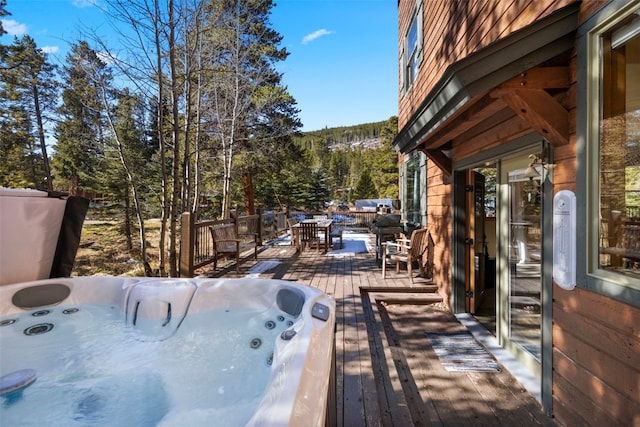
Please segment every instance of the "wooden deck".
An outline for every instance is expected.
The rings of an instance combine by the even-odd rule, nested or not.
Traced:
[[[387,279],[383,280],[375,260],[374,235],[353,235],[346,233],[343,239],[367,240],[368,253],[356,253],[345,250],[319,254],[313,249],[298,254],[292,246],[274,244],[263,247],[256,261],[248,257],[242,261],[239,276],[232,264],[204,273],[209,277],[244,277],[250,274],[256,277],[288,280],[316,287],[333,296],[336,301],[336,366],[337,426],[473,426],[477,425],[500,426],[554,426],[553,420],[543,414],[541,406],[504,368],[498,373],[450,372],[444,369],[426,336],[426,332],[465,331],[465,327],[451,314],[443,309],[435,292],[436,287],[425,279],[417,278],[412,287],[405,271],[398,273],[391,267],[387,273]]]

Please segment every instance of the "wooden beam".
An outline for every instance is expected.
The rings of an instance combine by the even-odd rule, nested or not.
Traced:
[[[505,105],[501,100],[493,98],[488,95],[485,95],[472,105],[466,109],[456,117],[451,118],[435,132],[426,139],[422,144],[426,150],[437,149],[449,141],[454,139],[463,133],[488,119],[505,107]]]
[[[513,78],[501,84],[498,88],[505,89],[509,88],[516,89],[567,89],[570,84],[570,72],[569,67],[537,67],[528,70]]]
[[[454,139],[453,138],[452,143],[455,147],[461,144],[465,144],[470,141],[474,141],[472,145],[478,145],[476,141],[479,135],[494,133],[499,133],[499,129],[503,126],[504,123],[516,117],[520,123],[522,120],[517,117],[511,108],[502,102],[499,103],[504,107],[501,110],[496,112],[475,126],[460,134]]]
[[[491,92],[491,96],[502,99],[517,115],[525,121],[541,135],[554,146],[559,146],[568,144],[569,140],[569,113],[556,99],[544,90],[536,89],[523,89],[497,88]]]
[[[496,123],[492,126],[484,126],[475,128],[455,141],[453,147],[455,159],[462,159],[479,153],[485,150],[497,147],[507,142],[532,132],[531,126],[515,114],[511,112],[510,116],[499,123]]]
[[[444,174],[450,176],[452,172],[452,163],[451,159],[447,156],[440,150],[422,150],[427,157],[442,170]]]

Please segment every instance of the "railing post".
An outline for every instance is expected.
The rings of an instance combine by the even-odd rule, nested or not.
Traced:
[[[257,208],[256,211],[257,217],[258,215],[257,226],[258,242],[259,246],[263,246],[263,217],[262,208]]]
[[[195,234],[195,216],[188,212],[183,212],[181,216],[181,234],[180,251],[179,274],[180,277],[193,277],[194,271],[194,256]]]
[[[229,219],[231,219],[234,226],[236,235],[238,235],[239,231],[239,216],[240,216],[237,209],[231,209],[229,212]]]

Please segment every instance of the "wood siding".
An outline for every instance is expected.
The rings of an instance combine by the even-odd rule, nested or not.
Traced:
[[[399,126],[401,130],[427,95],[443,75],[449,65],[467,56],[553,12],[573,2],[575,0],[479,0],[459,1],[437,0],[423,0],[423,57],[416,80],[410,90],[399,100]],[[398,13],[399,17],[399,52],[402,52],[402,44],[416,4],[416,0],[400,0]]]
[[[640,425],[640,319],[640,309],[579,288],[569,291],[554,287],[553,324],[553,364],[554,376],[553,380],[554,412],[556,417],[563,425],[590,425],[594,426],[615,425],[635,426]]]
[[[622,303],[603,295],[578,287],[571,292],[553,286],[553,413],[559,425],[615,425],[640,426],[640,311],[640,307]],[[539,0],[521,1],[423,1],[425,34],[423,60],[416,80],[410,91],[399,98],[399,130],[403,129],[450,65],[501,38],[567,5],[572,1]],[[446,302],[452,294],[452,187],[450,181],[432,161],[427,161],[427,218],[436,238],[434,280]],[[494,111],[488,120],[472,126],[465,122],[462,110],[458,115],[464,119],[454,123],[470,129],[450,139],[453,162],[467,158],[531,132],[533,128],[509,109],[493,104]],[[554,98],[568,113],[569,128],[568,143],[552,146],[554,192],[565,189],[576,191],[577,142],[576,137],[576,113],[577,53],[575,49],[567,55],[565,64],[569,71],[569,87],[561,93],[555,93]],[[416,0],[399,0],[399,25],[400,43]],[[600,9],[607,1],[595,0],[581,3],[578,22],[583,22]],[[481,103],[474,98],[468,104]]]
[[[577,287],[570,292],[554,286],[553,304],[553,410],[555,418],[563,425],[587,425],[591,426],[612,425],[635,426],[640,425],[640,326],[640,307],[625,304],[594,292]],[[570,114],[571,132],[569,145],[554,148],[554,193],[563,189],[576,190],[576,79],[578,59],[574,50],[570,63],[571,85],[565,96],[565,104]],[[591,1],[581,3],[580,21],[584,21],[599,9],[606,1]]]
[[[427,219],[428,225],[431,229],[434,242],[433,255],[433,282],[438,284],[438,292],[447,303],[451,294],[452,272],[452,254],[450,248],[452,236],[452,229],[451,186],[440,169],[428,160],[427,163],[427,196],[428,194]]]

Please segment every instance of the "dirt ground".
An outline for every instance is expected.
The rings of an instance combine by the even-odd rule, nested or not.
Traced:
[[[133,231],[132,239],[133,247],[130,251],[127,246],[127,241],[122,230],[122,223],[117,221],[85,220],[83,227],[80,244],[77,254],[72,274],[73,276],[108,275],[144,276],[144,268],[140,258],[140,249],[139,236],[137,229]],[[158,246],[160,230],[160,220],[150,220],[145,222],[146,233],[147,259],[153,269],[157,269],[159,256]]]

